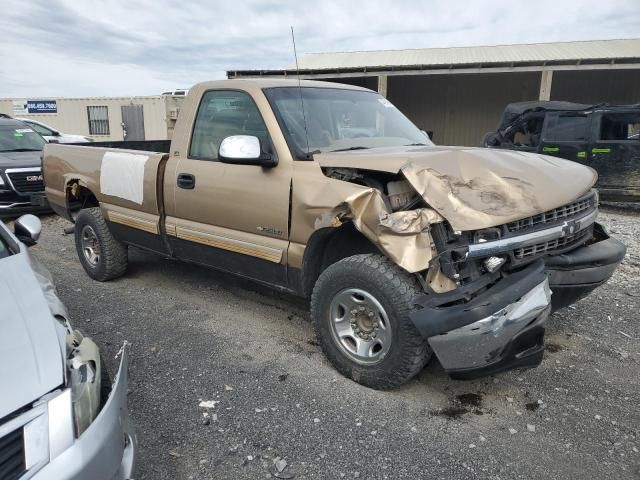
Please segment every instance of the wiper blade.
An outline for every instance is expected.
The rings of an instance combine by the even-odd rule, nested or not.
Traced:
[[[405,145],[403,146],[427,146],[427,144],[423,143],[414,143]]]
[[[369,147],[359,146],[352,146],[354,147],[350,147],[341,149],[332,150],[331,152],[338,152],[347,151],[358,150],[369,149]]]

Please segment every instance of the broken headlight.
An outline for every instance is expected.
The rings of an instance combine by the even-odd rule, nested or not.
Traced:
[[[71,354],[67,362],[68,382],[72,392],[72,402],[76,435],[80,436],[88,427],[98,414],[101,400],[101,365],[99,349],[91,339],[84,337],[76,331],[70,337]]]

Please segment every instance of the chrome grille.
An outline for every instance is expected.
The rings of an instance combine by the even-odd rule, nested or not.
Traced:
[[[41,171],[39,170],[33,170],[31,171],[27,171],[13,172],[7,171],[7,174],[11,183],[16,191],[20,193],[31,193],[44,191],[44,184]]]
[[[580,243],[587,240],[592,233],[592,228],[588,228],[575,234],[560,238],[544,242],[538,243],[515,249],[514,252],[514,257],[518,260],[533,256],[548,254],[552,253],[557,250],[563,249]]]
[[[21,427],[0,438],[0,480],[16,480],[26,472],[23,430]]]
[[[507,229],[510,233],[515,232],[520,232],[524,230],[565,219],[572,217],[596,207],[597,200],[595,190],[574,202],[568,204],[543,213],[522,219],[506,224]]]

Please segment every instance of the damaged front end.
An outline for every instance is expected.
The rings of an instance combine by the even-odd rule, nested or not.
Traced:
[[[507,171],[500,155],[485,158],[486,151],[458,152],[459,162],[448,165],[443,160],[451,160],[451,153],[433,152],[434,161],[389,162],[378,170],[337,167],[339,157],[325,157],[323,172],[329,177],[362,186],[318,221],[315,227],[338,226],[348,220],[382,252],[399,266],[417,277],[424,291],[415,300],[415,309],[410,316],[418,331],[426,339],[446,371],[454,378],[474,378],[512,369],[536,367],[541,362],[544,350],[544,324],[552,311],[572,303],[606,281],[623,258],[625,246],[610,237],[597,222],[598,196],[591,188],[595,180],[594,173],[584,167],[555,163],[548,168],[573,175],[575,182],[561,192],[548,192],[553,172],[536,171],[523,176],[524,166],[508,167],[518,172]],[[483,158],[493,162],[493,172],[482,165]]]

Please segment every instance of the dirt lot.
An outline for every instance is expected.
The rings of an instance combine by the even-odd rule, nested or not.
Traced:
[[[107,353],[112,372],[116,366],[113,356],[125,340],[132,342],[129,405],[140,439],[138,479],[270,478],[277,456],[288,462],[279,478],[494,478],[583,478],[640,479],[640,325],[638,321],[640,306],[640,216],[611,211],[600,216],[609,229],[630,248],[623,265],[610,282],[574,307],[553,315],[548,325],[548,350],[542,367],[470,382],[450,381],[434,360],[413,383],[392,392],[369,390],[338,375],[323,357],[314,338],[304,302],[198,267],[163,259],[132,249],[130,273],[122,280],[102,284],[88,279],[78,263],[72,236],[62,235],[66,222],[53,216],[44,218],[43,238],[33,251],[50,268],[76,327],[95,338]],[[199,407],[200,400],[217,402],[212,410]]]

